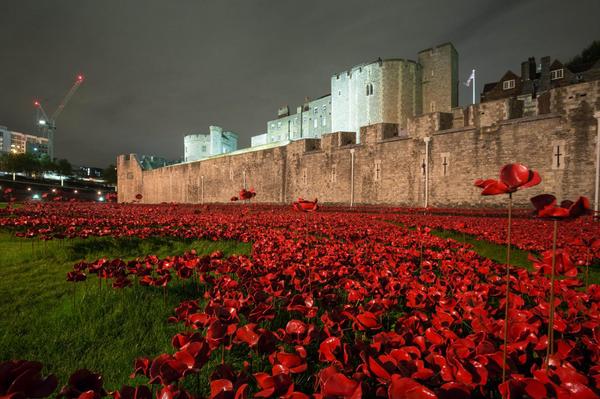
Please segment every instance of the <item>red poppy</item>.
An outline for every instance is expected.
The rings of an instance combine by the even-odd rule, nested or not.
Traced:
[[[42,363],[23,360],[13,360],[0,363],[0,397],[10,399],[15,398],[44,398],[49,396],[56,388],[58,384],[56,377],[52,374],[45,378],[42,378],[41,373],[43,367]]]
[[[120,390],[114,391],[109,394],[115,399],[152,399],[152,392],[147,386],[143,385],[137,387],[133,387],[125,385],[123,385]]]
[[[255,196],[256,196],[256,192],[255,192],[254,188],[249,188],[251,189],[247,190],[244,188],[240,190],[239,194],[239,198],[242,200],[249,200]]]
[[[516,163],[504,165],[500,171],[500,180],[488,179],[484,180],[480,179],[476,180],[474,184],[478,187],[483,188],[482,195],[494,195],[512,193],[520,189],[531,187],[537,185],[541,182],[541,178],[537,171],[531,170],[522,164]]]
[[[557,205],[557,201],[555,196],[548,194],[542,194],[531,198],[531,201],[536,210],[538,216],[542,218],[557,219],[573,219],[583,215],[591,213],[589,198],[581,197],[576,201],[563,200],[558,207]]]
[[[577,265],[573,263],[569,254],[565,249],[559,249],[556,251],[555,266],[555,274],[562,275],[569,277],[577,277]],[[552,262],[553,254],[552,250],[542,252],[541,260],[531,256],[529,258],[533,263],[534,270],[546,274],[551,274],[552,268]]]
[[[415,398],[426,399],[430,398],[433,399],[438,397],[434,392],[410,378],[406,378],[396,374],[391,376],[391,383],[388,389],[388,398],[393,399],[410,399]]]
[[[297,198],[299,199],[293,203],[293,209],[297,211],[304,212],[313,212],[318,210],[318,204],[317,206],[318,199],[316,199],[316,198],[312,201],[305,200],[301,198]]]
[[[73,373],[70,377],[67,384],[61,390],[57,398],[61,398],[63,397],[68,399],[85,397],[86,399],[99,398],[107,395],[107,393],[103,387],[103,380],[100,374],[93,373],[86,369],[80,369]]]
[[[331,366],[321,370],[318,374],[318,382],[321,389],[322,397],[331,397],[347,399],[360,399],[362,396],[362,391],[360,383],[347,377],[343,374],[338,372],[336,368]]]

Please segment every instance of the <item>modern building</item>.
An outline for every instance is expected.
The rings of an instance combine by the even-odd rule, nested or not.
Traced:
[[[184,136],[184,162],[190,162],[200,160],[212,156],[231,152],[237,150],[238,138],[238,134],[228,131],[223,131],[223,128],[218,126],[210,126],[210,134],[192,134]]]
[[[0,126],[0,152],[20,154],[18,153],[30,153],[39,156],[48,155],[48,138],[8,130],[8,128],[4,126]]]

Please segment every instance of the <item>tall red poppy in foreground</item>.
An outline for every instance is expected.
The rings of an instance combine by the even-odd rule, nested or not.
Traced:
[[[560,205],[557,205],[557,201],[555,196],[548,194],[542,194],[530,199],[536,211],[538,217],[546,219],[553,220],[553,234],[552,255],[550,260],[547,256],[543,257],[541,270],[548,269],[543,266],[550,266],[550,288],[548,332],[548,340],[546,358],[546,369],[548,369],[550,356],[553,354],[554,338],[554,282],[556,273],[557,253],[556,247],[557,243],[558,220],[574,219],[580,216],[591,213],[589,200],[585,197],[581,197],[575,202],[567,200],[562,201]],[[565,256],[561,256],[561,270],[574,268],[565,267],[562,265],[570,263],[567,253],[565,262]],[[566,254],[563,250],[560,255]]]
[[[483,188],[482,195],[511,194],[521,189],[535,186],[541,182],[541,178],[538,172],[530,169],[524,165],[518,163],[506,164],[500,169],[499,180],[489,179],[479,179],[475,181],[475,186]]]
[[[506,362],[507,350],[508,328],[509,296],[510,290],[510,259],[511,237],[512,211],[512,194],[518,190],[538,185],[541,181],[539,173],[519,163],[511,163],[502,167],[500,171],[498,180],[492,179],[479,179],[474,182],[475,186],[482,188],[482,195],[492,195],[509,194],[508,213],[507,242],[506,273],[505,316],[504,325],[504,338],[503,353],[502,376],[502,381],[504,384],[506,377]]]

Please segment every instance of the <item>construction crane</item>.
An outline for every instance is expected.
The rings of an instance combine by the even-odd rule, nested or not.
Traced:
[[[54,159],[54,135],[56,128],[56,121],[72,97],[84,81],[84,75],[78,74],[73,84],[57,108],[49,118],[48,116],[39,100],[34,100],[34,106],[36,109],[36,123],[40,132],[48,138],[48,155],[51,161]]]

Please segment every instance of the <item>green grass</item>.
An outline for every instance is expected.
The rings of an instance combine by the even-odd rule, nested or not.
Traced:
[[[225,255],[250,253],[251,245],[230,241],[213,242],[209,241],[182,242],[163,239],[127,239],[97,238],[42,242],[36,240],[33,248],[30,240],[19,239],[0,231],[0,291],[2,295],[0,306],[0,360],[17,359],[37,360],[44,363],[48,372],[55,373],[63,385],[71,373],[79,368],[86,368],[103,374],[106,388],[113,389],[133,382],[127,377],[133,370],[133,359],[142,356],[155,356],[164,352],[172,353],[171,338],[181,328],[167,323],[167,319],[181,300],[197,297],[192,281],[182,283],[176,278],[170,283],[165,305],[162,288],[136,286],[119,291],[99,286],[96,277],[91,275],[87,282],[74,284],[66,282],[66,273],[72,269],[73,264],[82,259],[92,260],[102,257],[132,258],[149,254],[161,256],[180,254],[192,248],[204,255],[220,249]]]
[[[484,240],[479,240],[472,236],[448,230],[431,230],[431,234],[443,238],[447,238],[472,245],[472,249],[481,256],[502,264],[506,264],[506,246],[492,243]],[[532,264],[528,258],[529,252],[518,249],[513,246],[511,249],[511,265],[525,268],[529,270],[533,270]]]
[[[506,245],[495,244],[484,240],[478,240],[473,236],[447,230],[435,230],[431,229],[431,234],[442,238],[448,238],[457,241],[473,245],[473,250],[481,256],[502,264],[506,264]],[[533,270],[532,262],[528,258],[529,252],[511,246],[511,265],[525,268],[531,271]],[[600,284],[600,265],[596,264],[590,267],[589,272],[589,284]],[[585,281],[585,277],[583,273],[579,273],[578,278]]]

